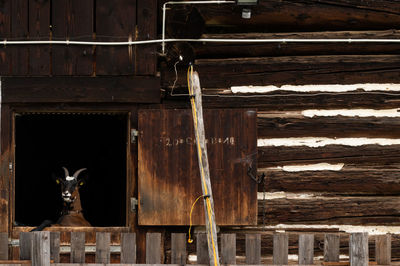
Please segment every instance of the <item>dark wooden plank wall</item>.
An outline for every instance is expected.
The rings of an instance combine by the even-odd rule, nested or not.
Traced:
[[[46,40],[50,38],[50,12],[51,14],[50,5],[51,0],[29,0],[29,11],[28,15],[29,19],[29,38],[35,40]],[[50,72],[50,45],[42,45],[40,46],[33,46],[29,48],[29,66],[28,73],[35,76],[40,75],[48,75]]]
[[[96,40],[103,41],[110,40],[110,35],[114,41],[123,41],[134,40],[136,23],[136,1],[128,0],[100,0],[96,2]],[[96,52],[96,73],[99,75],[108,75],[112,74],[121,75],[134,75],[134,47],[123,46],[121,47],[97,47]]]
[[[121,0],[106,1],[100,0],[90,0],[86,1],[68,0],[53,1],[49,0],[5,0],[0,4],[0,40],[32,40],[113,41],[146,40],[156,38],[157,30],[157,11],[156,0],[137,0],[133,1]],[[111,46],[105,47],[62,45],[10,45],[0,47],[0,76],[87,76],[104,75],[108,76],[123,75],[141,75],[154,76],[156,72],[156,55],[157,45],[146,45],[142,47],[130,46]],[[140,12],[140,18],[136,17],[137,12]]]
[[[28,0],[18,0],[16,1],[11,1],[11,38],[18,40],[27,40],[29,31],[28,26],[29,23],[28,18]],[[24,75],[28,75],[29,63],[29,48],[24,45],[18,46],[14,46],[10,48],[12,57],[12,63],[11,61],[12,71],[10,74],[17,76]]]
[[[51,31],[53,40],[66,40],[93,41],[94,24],[93,22],[94,16],[94,1],[92,0],[83,1],[75,0],[61,0],[52,2],[52,27]],[[93,75],[94,51],[94,47],[88,46],[55,46],[52,47],[52,59],[51,63],[53,75]]]
[[[149,40],[157,38],[157,23],[148,23],[157,20],[157,14],[162,11],[157,9],[157,1],[137,0],[137,18],[138,28],[137,26],[138,34],[138,38],[141,40]],[[140,46],[136,46],[136,53],[135,57],[136,61],[136,75],[154,75],[157,70],[157,48],[160,45],[154,44],[152,45]]]
[[[7,39],[11,37],[11,1],[3,1],[0,5],[0,36],[2,36]],[[5,47],[4,46],[0,48],[0,73],[4,73],[4,75],[8,75],[10,73],[11,69],[11,51]]]

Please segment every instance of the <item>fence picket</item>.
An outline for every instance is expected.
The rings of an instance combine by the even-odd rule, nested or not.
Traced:
[[[32,246],[31,251],[32,259],[31,257],[32,266],[50,266],[50,232],[46,231],[41,231],[39,232],[34,232],[32,238]]]
[[[8,260],[8,233],[0,233],[0,260]]]
[[[161,233],[147,233],[146,236],[146,264],[160,264],[161,262]]]
[[[324,261],[327,262],[339,262],[340,236],[339,234],[325,234],[324,241]]]
[[[134,233],[122,233],[121,236],[121,263],[136,263],[136,234]]]
[[[172,233],[171,236],[171,263],[173,264],[177,264],[182,265],[186,264],[187,253],[186,248],[186,234],[184,233]]]
[[[21,232],[19,237],[20,239],[20,260],[29,260],[31,259],[31,255],[32,239],[33,233],[27,232]]]
[[[221,264],[236,264],[236,234],[221,234]]]
[[[110,263],[110,233],[98,232],[96,234],[96,257],[95,262],[98,263]]]
[[[276,265],[287,265],[288,263],[288,235],[284,233],[274,233],[273,240],[273,264]]]
[[[369,258],[368,251],[368,233],[352,233],[350,236],[349,246],[350,262],[350,266],[364,266],[368,265]]]
[[[390,265],[391,261],[391,237],[390,233],[385,235],[380,235],[376,236],[375,243],[375,258],[378,265]]]
[[[245,246],[246,260],[246,264],[261,264],[261,235],[259,234],[246,234]]]
[[[85,232],[71,232],[71,247],[70,262],[73,263],[84,263],[85,261]]]
[[[60,261],[60,232],[50,232],[50,259],[55,263],[59,263]]]
[[[197,264],[209,264],[208,246],[207,241],[207,237],[206,233],[198,233],[196,239],[196,244],[197,260]]]
[[[314,252],[314,235],[310,234],[303,234],[299,235],[299,248],[298,261],[299,265],[311,265],[313,264]]]

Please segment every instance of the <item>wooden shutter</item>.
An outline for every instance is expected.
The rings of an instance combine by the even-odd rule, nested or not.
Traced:
[[[191,110],[143,110],[139,112],[139,225],[188,225],[190,208],[195,199],[202,194]],[[204,116],[210,172],[215,206],[216,219],[217,225],[256,225],[257,205],[257,184],[247,175],[248,167],[256,168],[257,147],[256,124],[256,111],[252,110],[237,109],[227,110],[205,110]],[[192,219],[195,225],[204,225],[204,211],[203,200],[199,200],[194,209]]]

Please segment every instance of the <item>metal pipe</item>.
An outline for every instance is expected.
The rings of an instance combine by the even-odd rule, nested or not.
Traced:
[[[167,5],[186,4],[225,4],[230,3],[228,4],[235,3],[235,1],[228,1],[222,0],[218,0],[216,1],[179,1],[181,2],[175,1],[170,1],[163,4],[163,9],[162,36],[162,55],[165,55],[165,33],[166,15]]]

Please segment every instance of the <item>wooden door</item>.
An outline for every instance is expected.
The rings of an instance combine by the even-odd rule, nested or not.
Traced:
[[[202,194],[191,110],[139,110],[139,225],[188,225],[190,208],[195,199]],[[256,140],[256,112],[252,110],[237,109],[225,110],[205,110],[204,116],[211,181],[215,207],[216,221],[218,225],[256,225],[257,203],[257,184],[246,174],[249,168],[256,169],[256,157],[257,153]],[[192,220],[195,225],[204,225],[204,216],[203,203],[201,199],[194,208]]]

